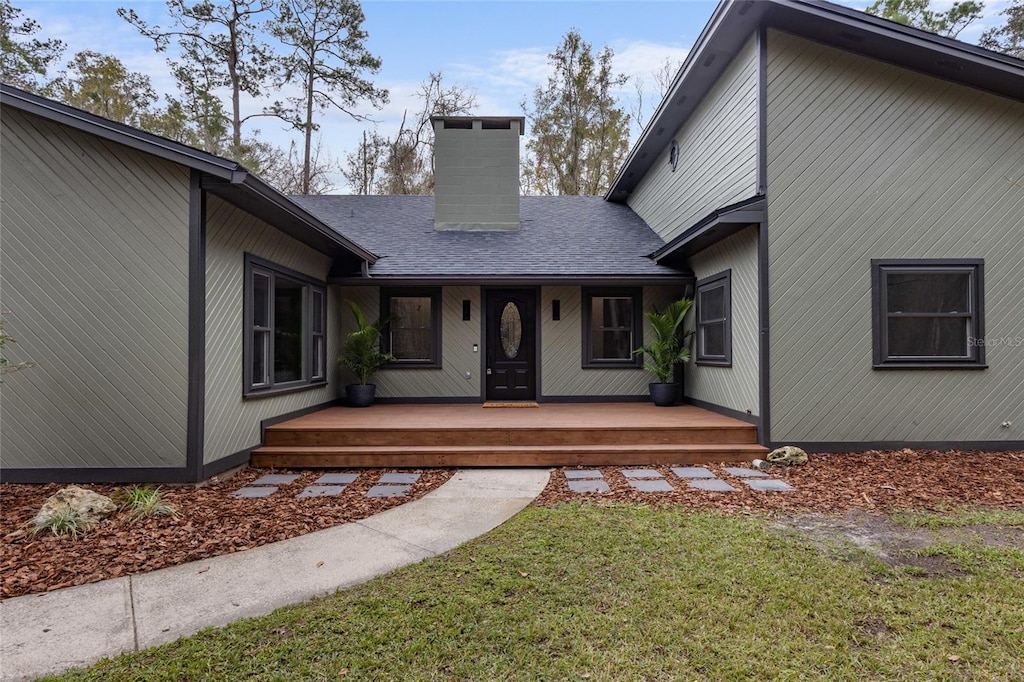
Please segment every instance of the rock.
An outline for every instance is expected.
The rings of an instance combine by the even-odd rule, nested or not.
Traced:
[[[44,525],[52,515],[61,510],[70,509],[77,512],[85,524],[92,526],[117,511],[117,506],[110,498],[90,490],[75,486],[69,486],[60,490],[45,501],[33,521],[37,526]]]
[[[784,446],[769,453],[765,458],[771,463],[777,465],[794,465],[803,464],[808,461],[808,456],[806,452],[799,448],[794,446]]]

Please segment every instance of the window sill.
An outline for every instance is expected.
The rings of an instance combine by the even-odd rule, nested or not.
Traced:
[[[983,364],[967,362],[931,363],[924,362],[920,363],[894,362],[889,363],[873,364],[873,369],[877,370],[900,369],[912,369],[945,370],[953,369],[962,370],[984,370],[988,368],[988,364]]]
[[[309,383],[304,383],[297,385],[293,384],[265,389],[252,389],[243,393],[243,399],[247,400],[252,399],[257,399],[276,396],[308,390],[322,388],[329,384],[326,380]]]
[[[583,363],[581,367],[583,369],[641,369],[643,368],[642,364],[631,362],[605,362],[601,363],[597,362]]]
[[[440,363],[428,362],[410,362],[389,363],[383,366],[382,370],[395,370],[418,369],[443,369],[442,364]]]
[[[731,368],[732,364],[731,360],[698,359],[693,362],[698,366],[711,366],[716,367]]]

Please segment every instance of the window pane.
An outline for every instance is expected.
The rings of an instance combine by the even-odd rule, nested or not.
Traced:
[[[886,275],[886,288],[888,312],[948,313],[953,312],[970,312],[970,274],[965,272],[943,273],[909,273],[891,272]]]
[[[274,315],[274,383],[297,381],[304,378],[303,365],[303,307],[304,285],[278,277],[275,282]]]
[[[253,273],[253,322],[254,326],[264,328],[269,327],[269,317],[270,299],[269,295],[270,283],[270,278],[266,275],[259,273]]]
[[[318,334],[323,333],[324,319],[324,293],[319,290],[313,290],[312,295],[312,308],[310,312],[313,333]]]
[[[263,331],[254,331],[253,336],[252,373],[250,382],[254,385],[263,385],[268,383],[267,364],[267,360],[269,353],[269,332]]]
[[[699,320],[706,320],[725,319],[725,286],[714,286],[714,287],[701,290],[698,305]]]
[[[313,340],[313,379],[321,379],[325,377],[325,338],[321,335],[316,335]]]
[[[591,349],[593,360],[633,360],[632,335],[631,329],[621,330],[602,330],[594,329],[592,333],[592,344]]]
[[[500,321],[500,338],[503,351],[507,359],[515,359],[518,354],[522,338],[522,322],[519,310],[516,304],[510,301],[504,307]]]
[[[631,329],[633,320],[632,297],[596,297],[592,297],[592,325],[596,328],[619,328]]]
[[[710,356],[721,357],[725,357],[725,322],[717,322],[701,326],[703,345],[703,355]]]
[[[970,320],[965,318],[888,317],[888,356],[909,357],[968,357],[968,339]]]
[[[391,297],[390,304],[391,353],[399,360],[432,360],[432,332],[431,297]]]

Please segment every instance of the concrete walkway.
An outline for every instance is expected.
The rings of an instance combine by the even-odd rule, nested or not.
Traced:
[[[527,469],[474,469],[458,471],[448,482],[417,500],[362,520],[244,551],[143,574],[0,601],[0,679],[26,680],[94,662],[102,658],[158,645],[193,633],[207,626],[222,626],[239,619],[267,614],[275,609],[361,583],[393,569],[443,553],[498,526],[530,503],[547,485],[549,470]]]

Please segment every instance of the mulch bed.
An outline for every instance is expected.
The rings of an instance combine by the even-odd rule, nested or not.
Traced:
[[[946,452],[904,449],[893,451],[810,455],[809,463],[801,466],[771,468],[767,473],[792,485],[797,490],[784,492],[760,492],[749,488],[738,479],[722,471],[723,466],[750,466],[749,462],[705,465],[715,474],[733,485],[735,492],[714,493],[690,488],[672,473],[670,466],[642,467],[659,470],[676,489],[672,492],[644,493],[631,488],[620,471],[623,467],[578,467],[599,469],[611,490],[601,494],[581,494],[570,491],[563,470],[554,471],[548,486],[534,504],[551,506],[570,501],[618,502],[681,505],[701,510],[717,510],[725,513],[790,512],[842,513],[851,509],[884,512],[906,509],[937,510],[952,507],[1024,508],[1024,452]]]
[[[386,470],[345,470],[363,474],[339,496],[298,499],[295,495],[324,473],[335,473],[343,470],[291,471],[247,468],[229,478],[198,487],[188,486],[162,487],[163,496],[178,512],[177,516],[133,521],[120,511],[78,538],[40,533],[33,536],[30,523],[43,501],[66,484],[28,485],[0,483],[0,598],[8,598],[145,572],[251,548],[361,519],[420,497],[449,480],[452,470],[419,470],[422,475],[405,498],[366,498],[365,493]],[[244,499],[232,497],[233,492],[268,472],[302,474],[293,484],[278,486],[278,492],[266,498]],[[111,497],[123,486],[86,484],[82,486]]]

